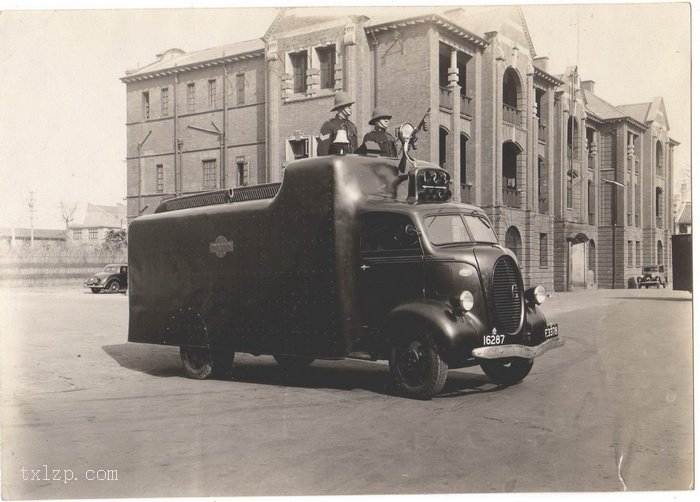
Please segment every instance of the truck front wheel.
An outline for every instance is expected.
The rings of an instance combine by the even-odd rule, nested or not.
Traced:
[[[441,391],[447,378],[448,367],[440,355],[432,336],[427,333],[412,335],[399,338],[391,348],[389,362],[392,378],[400,393],[406,397],[418,399],[429,399],[435,394]]]
[[[213,351],[208,348],[180,346],[180,354],[186,376],[190,378],[201,380],[213,377],[227,377],[233,365],[234,352],[226,351]]]
[[[533,365],[533,359],[516,358],[490,359],[483,360],[480,365],[485,374],[493,381],[498,384],[506,386],[515,384],[523,380],[529,373]]]

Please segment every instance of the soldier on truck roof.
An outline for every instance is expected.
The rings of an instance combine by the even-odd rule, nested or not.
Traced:
[[[344,153],[353,153],[357,148],[357,129],[354,123],[350,119],[352,112],[351,108],[354,102],[348,93],[344,91],[340,91],[335,96],[334,107],[330,110],[336,112],[335,117],[327,121],[321,126],[320,135],[317,151],[317,156],[330,155],[336,153],[333,146],[336,142],[339,131],[344,130],[349,144]]]
[[[368,124],[374,126],[374,130],[366,134],[363,139],[363,144],[370,142],[377,143],[380,155],[387,157],[398,157],[395,140],[391,134],[387,132],[388,125],[392,115],[388,113],[381,107],[376,107],[373,112],[372,117]]]

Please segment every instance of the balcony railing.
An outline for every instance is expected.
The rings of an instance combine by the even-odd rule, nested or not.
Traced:
[[[521,112],[516,108],[504,103],[503,106],[503,121],[516,125],[520,125],[521,122],[520,117]]]
[[[453,109],[451,95],[451,90],[444,87],[440,87],[439,107],[444,108],[451,110]]]
[[[519,193],[517,189],[507,188],[503,187],[503,205],[509,207],[513,207],[518,208],[521,206]]]
[[[538,140],[542,142],[546,142],[547,138],[546,125],[540,124],[538,126]]]
[[[471,97],[460,95],[460,113],[465,116],[472,117],[473,115],[472,108]]]

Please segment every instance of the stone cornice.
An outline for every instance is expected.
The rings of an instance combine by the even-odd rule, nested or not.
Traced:
[[[194,70],[223,65],[239,61],[243,61],[260,57],[264,57],[265,52],[263,48],[248,53],[232,55],[208,60],[195,62],[179,66],[174,66],[166,68],[162,68],[148,72],[134,74],[123,77],[120,80],[125,83],[130,83],[138,81],[151,79],[160,77]]]
[[[466,30],[438,15],[426,15],[423,16],[393,21],[377,25],[365,27],[365,32],[369,34],[393,30],[413,26],[420,24],[434,24],[448,32],[462,38],[475,45],[484,49],[490,44],[484,39]]]

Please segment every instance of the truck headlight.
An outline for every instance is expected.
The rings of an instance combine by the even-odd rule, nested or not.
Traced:
[[[458,304],[461,309],[465,312],[469,311],[473,308],[474,304],[474,297],[470,291],[463,291],[460,295]]]
[[[535,304],[540,305],[546,300],[546,290],[543,285],[539,285],[526,291],[526,297],[530,302]]]

